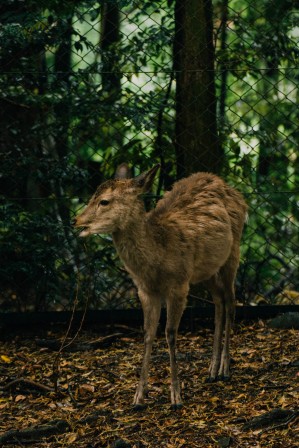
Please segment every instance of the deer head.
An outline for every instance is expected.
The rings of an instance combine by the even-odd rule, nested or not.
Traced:
[[[113,179],[105,182],[99,186],[82,213],[76,217],[74,224],[75,228],[83,228],[79,235],[83,237],[94,234],[109,233],[113,233],[126,227],[132,221],[133,221],[137,211],[144,211],[143,203],[141,199],[141,195],[147,192],[151,187],[156,173],[160,165],[156,165],[150,170],[132,179]]]

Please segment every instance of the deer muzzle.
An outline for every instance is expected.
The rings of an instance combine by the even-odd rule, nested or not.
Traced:
[[[90,234],[90,230],[89,229],[90,225],[86,223],[80,222],[80,216],[77,217],[73,219],[71,224],[76,228],[80,228],[82,229],[80,233],[79,234],[80,237],[84,237],[89,235]]]

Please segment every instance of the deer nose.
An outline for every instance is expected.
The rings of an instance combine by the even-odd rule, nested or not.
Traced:
[[[74,218],[70,221],[71,226],[75,226],[76,222],[77,222],[77,218],[76,217]]]

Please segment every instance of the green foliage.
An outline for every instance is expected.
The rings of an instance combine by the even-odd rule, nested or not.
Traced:
[[[59,279],[62,271],[67,269],[57,253],[57,248],[64,243],[64,235],[61,227],[53,217],[31,212],[25,211],[20,207],[12,205],[1,206],[0,237],[1,254],[0,265],[0,278],[2,289],[2,306],[6,306],[8,309],[12,306],[11,301],[16,305],[19,310],[41,310],[51,308],[53,303],[60,302]]]
[[[287,276],[298,263],[298,220],[294,211],[298,202],[297,176],[295,166],[298,162],[297,138],[298,134],[297,73],[294,69],[299,64],[298,41],[294,27],[298,20],[298,11],[294,10],[293,3],[289,1],[277,2],[271,0],[262,2],[249,2],[244,0],[240,2],[231,1],[227,10],[228,24],[224,41],[220,42],[216,53],[217,62],[220,73],[218,88],[225,92],[225,115],[220,124],[221,137],[226,153],[226,162],[225,175],[232,179],[244,193],[249,203],[249,222],[246,229],[243,246],[244,262],[242,278],[253,295],[259,292],[267,294],[279,284],[283,287],[289,281],[293,288],[298,288],[298,275]],[[224,3],[218,2],[218,7]]]
[[[19,309],[69,307],[70,302],[77,294],[83,307],[84,297],[91,296],[91,307],[128,306],[134,304],[132,285],[118,263],[110,241],[94,239],[86,243],[78,242],[69,225],[72,217],[101,181],[113,176],[117,165],[123,162],[129,162],[136,174],[160,161],[164,169],[157,185],[157,193],[169,188],[176,175],[175,141],[175,88],[173,69],[174,1],[132,2],[128,1],[96,2],[79,0],[62,2],[55,0],[37,2],[33,1],[9,0],[0,9],[1,24],[0,35],[0,118],[1,122],[0,143],[1,170],[0,195],[3,205],[0,227],[1,261],[1,279],[5,298],[17,297]],[[235,1],[218,0],[214,5],[216,55],[215,59],[220,139],[225,155],[223,175],[244,193],[250,206],[249,219],[242,248],[243,262],[238,282],[240,298],[247,299],[252,294],[267,292],[285,278],[298,288],[298,276],[288,274],[298,262],[298,106],[298,11],[291,0]],[[120,11],[119,20],[115,17],[114,29],[102,29],[108,6],[117,5]],[[115,32],[114,38],[103,48],[103,33]],[[13,308],[16,300],[11,298],[6,306]]]

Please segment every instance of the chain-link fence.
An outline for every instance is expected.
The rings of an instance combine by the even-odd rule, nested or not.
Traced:
[[[1,152],[0,301],[2,310],[68,310],[75,297],[84,302],[88,298],[90,308],[132,307],[137,304],[135,289],[116,256],[109,236],[94,237],[81,242],[69,223],[103,179],[114,177],[118,165],[127,163],[133,176],[159,162],[162,168],[153,193],[159,197],[178,178],[198,170],[217,172],[243,193],[250,207],[249,218],[242,242],[242,260],[236,285],[238,300],[242,302],[295,303],[299,301],[298,250],[299,205],[298,176],[298,150],[299,10],[292,0],[217,0],[178,0],[142,2],[128,1],[36,1],[8,0],[0,5],[1,70],[0,75]]]

